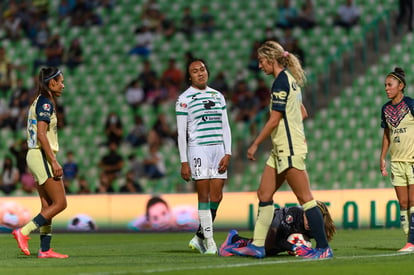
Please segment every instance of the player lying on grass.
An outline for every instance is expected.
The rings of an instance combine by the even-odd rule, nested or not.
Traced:
[[[292,207],[278,208],[274,210],[273,220],[266,237],[265,246],[266,256],[272,256],[282,252],[287,252],[294,255],[295,242],[298,245],[302,245],[306,243],[300,239],[288,241],[289,236],[296,233],[298,234],[302,234],[305,240],[308,240],[312,238],[306,216],[305,217],[303,208],[299,206],[294,206]],[[219,256],[232,256],[237,254],[232,251],[232,249],[246,246],[253,240],[239,236],[237,231],[233,229],[229,233],[226,239],[219,249]],[[323,217],[325,229],[328,241],[332,240],[333,236],[336,231],[336,229],[328,209],[324,203],[320,201],[317,201],[317,205],[320,209]]]

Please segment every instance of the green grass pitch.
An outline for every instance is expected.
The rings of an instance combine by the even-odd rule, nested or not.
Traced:
[[[404,245],[404,237],[401,229],[382,229],[362,230],[339,230],[331,244],[334,251],[334,258],[327,260],[306,260],[284,254],[278,256],[261,259],[238,257],[222,257],[200,254],[187,248],[187,244],[193,233],[55,233],[52,244],[56,251],[69,254],[71,258],[65,259],[37,259],[36,254],[39,243],[39,235],[34,232],[31,236],[30,245],[32,256],[24,256],[17,247],[16,243],[11,234],[0,234],[1,247],[0,252],[0,274],[60,274],[106,275],[139,274],[226,274],[230,275],[235,274],[335,274],[353,274],[412,274],[414,270],[414,255],[395,252]],[[224,240],[227,232],[215,232],[215,239],[219,246]],[[239,232],[245,236],[250,237],[252,232]]]

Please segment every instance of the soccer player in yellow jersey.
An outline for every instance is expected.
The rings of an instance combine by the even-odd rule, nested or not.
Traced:
[[[400,210],[400,219],[404,231],[408,236],[407,243],[399,252],[414,252],[414,100],[404,95],[404,88],[406,87],[405,74],[403,69],[397,67],[385,77],[385,91],[387,96],[390,101],[383,105],[381,115],[381,127],[384,129],[380,159],[380,169],[383,176],[388,176],[385,159],[388,149],[390,153],[390,159],[391,179],[399,202]]]
[[[62,179],[63,171],[61,166],[55,157],[59,149],[57,134],[57,128],[56,105],[55,97],[60,97],[64,88],[64,78],[62,72],[57,68],[42,68],[39,74],[37,88],[38,94],[29,109],[27,127],[27,141],[29,150],[26,158],[27,164],[36,181],[38,193],[41,201],[41,209],[40,213],[24,226],[13,231],[12,233],[17,241],[19,247],[25,255],[30,255],[30,251],[28,246],[29,234],[35,230],[40,229],[40,249],[38,253],[38,258],[67,258],[68,255],[60,254],[53,251],[50,247],[52,235],[52,218],[65,209],[67,205],[64,187]]]
[[[307,116],[306,110],[302,104],[301,89],[306,80],[305,73],[297,57],[283,49],[281,45],[273,41],[267,41],[260,46],[258,50],[259,67],[265,74],[274,76],[274,81],[271,90],[270,115],[268,120],[261,131],[247,151],[247,157],[253,161],[259,145],[267,138],[271,136],[273,147],[272,151],[264,169],[258,191],[259,206],[257,219],[254,230],[252,243],[244,247],[231,249],[233,254],[261,258],[265,257],[265,250],[264,246],[267,233],[272,221],[274,210],[273,195],[286,180],[302,206],[309,224],[311,236],[316,240],[316,248],[301,246],[295,247],[295,252],[298,256],[317,259],[333,257],[333,253],[328,243],[321,212],[317,205],[317,201],[313,198],[306,169],[305,160],[307,149],[303,123],[303,118]]]

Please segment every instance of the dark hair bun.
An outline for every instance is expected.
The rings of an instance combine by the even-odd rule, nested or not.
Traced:
[[[405,77],[405,73],[403,69],[399,67],[395,67],[394,72],[403,77]]]

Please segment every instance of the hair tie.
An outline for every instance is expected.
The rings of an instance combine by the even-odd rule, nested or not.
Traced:
[[[284,51],[283,56],[286,57],[290,54],[289,53],[288,51]]]
[[[395,72],[392,72],[388,74],[388,75],[393,77],[399,81],[400,82],[404,84],[404,89],[406,85],[406,82],[403,76],[402,77],[399,73]]]

